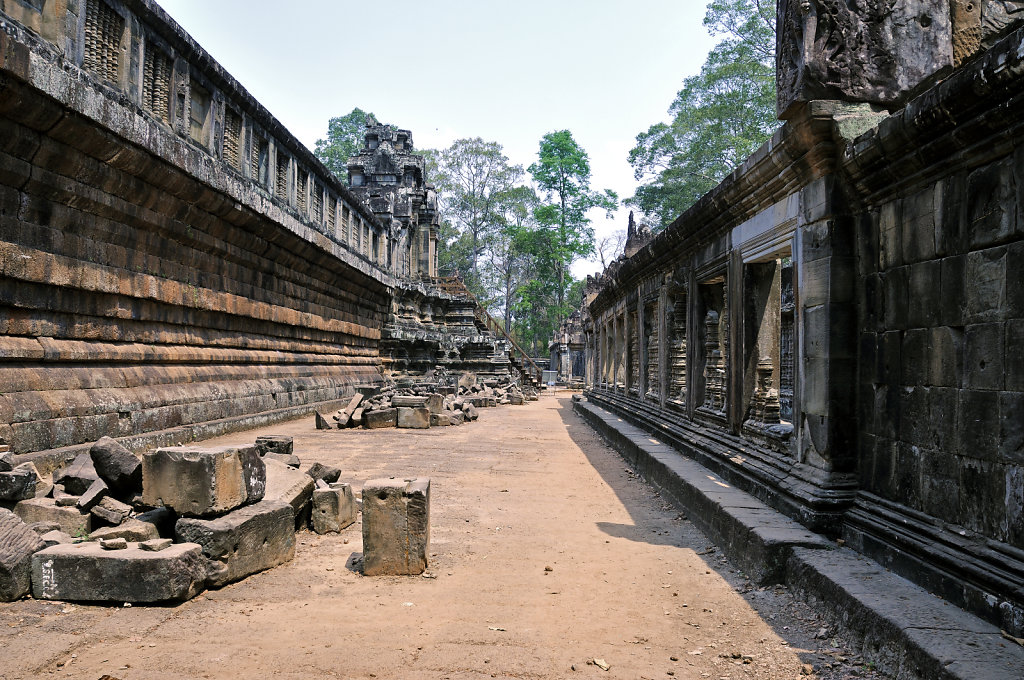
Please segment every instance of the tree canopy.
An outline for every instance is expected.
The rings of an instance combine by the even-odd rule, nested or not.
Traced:
[[[354,155],[362,148],[365,134],[365,125],[368,117],[373,117],[372,113],[365,112],[357,107],[345,116],[330,118],[328,125],[327,137],[316,141],[314,152],[318,159],[344,184],[348,184],[347,162],[350,157]]]
[[[628,202],[663,226],[667,225],[716,185],[761,145],[778,125],[775,110],[775,4],[757,0],[711,0],[703,23],[712,35],[724,37],[710,53],[699,74],[687,78],[670,107],[671,122],[655,124],[637,136],[637,143],[628,156],[637,179],[644,182]]]

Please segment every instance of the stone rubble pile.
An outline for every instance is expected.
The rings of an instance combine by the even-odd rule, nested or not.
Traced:
[[[448,387],[431,384],[399,387],[392,383],[380,389],[371,389],[355,394],[344,408],[338,410],[330,419],[320,413],[316,414],[316,429],[344,429],[361,427],[365,429],[392,428],[427,429],[431,427],[462,425],[479,419],[479,409],[504,405],[522,405],[527,401],[538,400],[538,394],[534,388],[523,389],[515,381],[490,379],[479,382],[474,374],[466,373],[460,379],[457,386]]]
[[[294,559],[296,530],[310,528],[319,533],[339,532],[357,520],[358,506],[349,483],[339,481],[341,470],[318,463],[301,473],[290,436],[262,436],[252,445],[210,447],[184,446],[160,448],[138,456],[106,436],[53,475],[52,481],[41,477],[33,464],[16,465],[6,446],[0,452],[0,601],[13,601],[31,593],[37,599],[125,603],[147,603],[188,600],[207,588],[216,588]]]

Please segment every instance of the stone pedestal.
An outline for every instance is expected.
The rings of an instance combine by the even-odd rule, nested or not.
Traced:
[[[379,479],[368,481],[363,488],[363,574],[368,575],[420,575],[426,569],[429,546],[429,508],[430,478],[413,479]]]

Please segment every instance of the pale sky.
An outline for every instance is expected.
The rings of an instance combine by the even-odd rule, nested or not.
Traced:
[[[287,3],[246,0],[158,0],[162,7],[302,142],[312,149],[316,140],[326,135],[328,119],[358,108],[375,113],[380,121],[411,130],[416,148],[444,148],[457,138],[476,137],[499,142],[511,160],[525,167],[535,161],[540,138],[548,132],[568,128],[590,156],[594,190],[613,189],[624,199],[637,187],[627,157],[638,133],[668,118],[667,109],[685,77],[697,73],[714,42],[702,24],[707,0],[518,0],[501,4],[482,0],[393,0],[388,3],[315,0],[293,0]],[[612,222],[596,211],[592,216],[597,235],[625,228],[628,211],[621,210]],[[577,277],[596,271],[600,266],[582,262],[573,268]]]

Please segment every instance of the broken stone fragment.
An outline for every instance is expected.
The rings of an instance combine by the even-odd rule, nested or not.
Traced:
[[[263,456],[264,463],[268,460],[275,460],[291,467],[297,469],[301,466],[301,461],[298,456],[291,454],[280,454],[269,452]]]
[[[431,414],[440,414],[444,406],[444,397],[437,393],[426,396],[425,406],[430,410]]]
[[[0,453],[0,472],[8,472],[12,470],[14,466],[14,461],[13,454],[8,451],[4,451],[3,453]]]
[[[333,429],[330,423],[325,416],[323,416],[319,411],[315,411],[315,423],[316,429],[321,430],[328,430]]]
[[[430,428],[430,410],[424,407],[418,408],[412,408],[398,407],[397,428],[424,429]]]
[[[182,518],[178,520],[175,529],[176,541],[198,543],[207,561],[208,586],[219,587],[292,560],[295,549],[295,525],[293,508],[286,502],[275,500],[265,500],[257,504],[245,506],[215,519]]]
[[[118,526],[106,527],[95,530],[89,536],[91,540],[102,540],[120,538],[130,542],[141,542],[161,538],[155,524],[134,519],[130,519],[125,521]]]
[[[74,540],[70,535],[58,530],[53,530],[40,535],[41,540],[45,545],[45,547],[51,547],[55,545],[59,545],[72,543]]]
[[[140,542],[138,546],[140,550],[151,552],[157,552],[168,549],[173,545],[173,541],[168,538],[162,538],[160,539],[153,539]]]
[[[31,529],[15,514],[5,509],[0,509],[0,601],[7,602],[16,600],[28,594],[31,588],[31,560],[34,553],[45,548],[46,544],[36,532]]]
[[[325,465],[319,462],[315,462],[307,471],[308,475],[315,480],[322,480],[329,484],[337,482],[341,474],[341,470],[337,468]]]
[[[32,593],[36,599],[75,601],[149,603],[188,600],[204,590],[206,575],[206,565],[200,545],[188,543],[177,544],[157,553],[141,549],[132,543],[122,550],[105,550],[96,542],[52,546],[32,556]]]
[[[363,393],[356,393],[350,400],[346,407],[340,410],[334,419],[338,422],[339,429],[344,428],[349,426],[353,416],[364,399]]]
[[[58,523],[50,521],[38,521],[40,522],[35,522],[25,525],[38,534],[42,535],[49,532],[60,529],[60,525]]]
[[[98,475],[117,496],[129,496],[135,492],[141,490],[142,476],[141,460],[113,439],[109,437],[103,437],[90,447],[90,455],[95,469]]]
[[[357,408],[353,413],[351,418],[349,422],[349,427],[360,427],[362,424],[363,416],[365,412],[363,408]]]
[[[132,507],[113,498],[108,496],[103,498],[99,503],[90,509],[90,514],[104,522],[114,526],[120,525],[129,517],[132,511]]]
[[[441,413],[430,413],[430,426],[435,427],[442,426],[440,427],[449,426],[452,424],[448,415]]]
[[[68,465],[54,475],[54,482],[62,484],[68,494],[79,496],[83,494],[99,477],[95,468],[90,454],[86,452],[80,454]]]
[[[392,398],[392,406],[400,408],[418,408],[425,407],[427,402],[428,397],[424,396],[404,396],[396,396]]]
[[[16,502],[36,497],[36,488],[39,481],[39,476],[33,465],[29,464],[18,466],[7,472],[0,472],[0,501]]]
[[[413,479],[382,479],[370,480],[364,485],[362,494],[363,532],[363,572],[367,575],[414,575],[422,573],[426,569],[429,546],[429,508],[430,478]]]
[[[53,497],[53,499],[58,507],[78,507],[79,501],[79,497],[72,496],[65,494]]]
[[[128,542],[123,538],[110,538],[108,539],[101,539],[99,542],[100,546],[105,550],[125,550],[128,546]]]
[[[82,513],[77,507],[57,507],[55,499],[41,498],[32,498],[19,502],[13,510],[25,523],[45,522],[57,524],[63,532],[73,536],[88,534],[92,528],[92,516],[86,513]]]
[[[396,427],[397,423],[398,412],[396,408],[383,409],[364,412],[363,417],[363,427],[369,429],[374,429]]]
[[[306,474],[275,461],[266,461],[267,485],[265,500],[280,500],[288,504],[292,507],[298,526],[305,526],[308,522],[309,509],[315,484],[314,480]]]
[[[465,420],[465,414],[461,411],[455,411],[447,414],[451,424],[456,426],[464,424]]]
[[[312,522],[312,528],[317,534],[336,533],[349,526],[355,521],[357,510],[350,484],[345,483],[336,483],[325,489],[317,489],[313,491]]]
[[[293,454],[293,437],[282,435],[265,435],[257,437],[255,444],[257,450],[261,456],[267,453],[274,453],[289,456]]]
[[[135,521],[144,522],[154,526],[159,536],[165,538],[173,536],[174,526],[177,518],[174,512],[168,508],[163,507],[159,507],[139,514],[134,519]]]
[[[97,479],[86,491],[85,493],[78,497],[77,505],[83,512],[87,512],[100,503],[103,499],[109,495],[109,489],[106,483],[101,479]]]
[[[264,497],[266,486],[266,473],[264,460],[259,457],[255,445],[208,447],[169,447],[146,453],[143,458],[143,501],[151,507],[163,506],[168,507],[183,515],[205,517],[225,513],[244,504],[257,502]]]
[[[479,414],[475,406],[471,405],[473,404],[465,403],[463,407],[462,411],[467,421],[474,421],[479,418]]]

